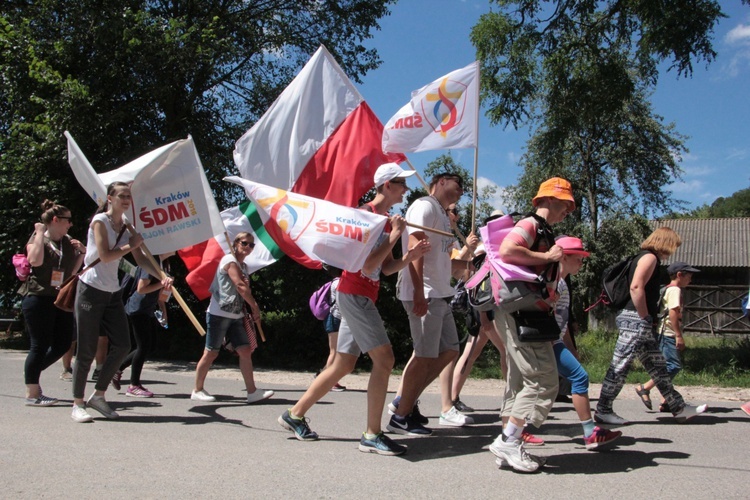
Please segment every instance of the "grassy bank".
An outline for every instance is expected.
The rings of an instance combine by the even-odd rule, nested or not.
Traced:
[[[675,385],[699,385],[750,388],[750,338],[686,337],[686,349],[683,353],[683,370],[675,379]],[[580,335],[576,338],[582,363],[588,372],[591,383],[601,383],[610,363],[617,337],[616,333],[596,330]],[[497,350],[488,345],[472,373],[472,377],[485,378],[500,378],[499,359]],[[627,378],[627,383],[645,382],[649,377],[637,361]]]

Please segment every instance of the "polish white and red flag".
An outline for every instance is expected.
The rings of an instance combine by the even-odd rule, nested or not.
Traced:
[[[478,144],[479,82],[479,65],[476,61],[465,67],[454,71],[413,92],[411,100],[396,113],[385,125],[382,137],[382,151],[387,152],[416,152],[439,149],[460,148],[476,148]]]
[[[261,118],[237,141],[233,157],[242,177],[270,186],[347,206],[355,206],[362,195],[372,188],[374,172],[383,163],[404,161],[406,156],[396,153],[384,153],[381,148],[383,125],[326,48],[321,46]],[[284,253],[266,231],[253,204],[231,210],[237,223],[227,227],[230,239],[240,230],[255,234],[256,248],[245,261],[251,272],[276,261]],[[218,261],[227,250],[226,243],[219,239],[179,252],[190,271],[186,280],[197,297],[206,298]],[[295,253],[289,256],[307,267],[320,267],[320,262]]]

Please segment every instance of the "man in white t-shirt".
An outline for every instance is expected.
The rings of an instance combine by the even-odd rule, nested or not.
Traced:
[[[450,282],[453,271],[452,266],[467,268],[467,261],[450,261],[455,239],[451,236],[430,233],[431,250],[421,258],[413,261],[399,273],[398,296],[408,314],[414,350],[414,354],[404,371],[401,396],[392,402],[393,415],[387,427],[391,432],[413,435],[429,435],[432,431],[410,416],[419,395],[440,373],[445,366],[457,358],[459,351],[459,342],[455,323],[449,303],[455,292]],[[430,184],[430,195],[417,200],[407,209],[406,220],[411,224],[450,233],[451,225],[446,212],[448,206],[458,201],[463,193],[463,179],[454,173],[442,173],[433,177]],[[452,405],[449,393],[442,398],[441,421],[460,420],[464,426],[466,417],[459,413]],[[409,226],[409,247],[429,236],[424,230]],[[478,242],[478,238],[472,234],[467,239],[467,245],[474,247]]]

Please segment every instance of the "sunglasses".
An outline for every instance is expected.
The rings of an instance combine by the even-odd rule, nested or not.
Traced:
[[[463,180],[461,177],[453,176],[444,176],[443,178],[448,180],[452,180],[456,182],[459,187],[459,188],[463,190]]]
[[[453,214],[454,215],[458,216],[459,214],[459,210],[456,208],[452,208],[454,209],[448,209],[448,212]]]
[[[255,247],[255,244],[250,242],[244,241],[240,241],[239,243],[244,247],[250,246],[248,247],[253,248]]]
[[[70,222],[72,221],[72,217],[70,216],[56,216],[58,220],[59,219],[64,219]]]
[[[404,180],[391,180],[388,182],[402,185],[406,185],[406,181]]]

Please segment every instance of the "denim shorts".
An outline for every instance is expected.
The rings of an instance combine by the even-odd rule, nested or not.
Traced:
[[[242,318],[230,318],[206,313],[207,328],[205,349],[209,351],[216,351],[220,350],[225,337],[236,349],[245,345],[249,345],[248,337],[244,327]]]

